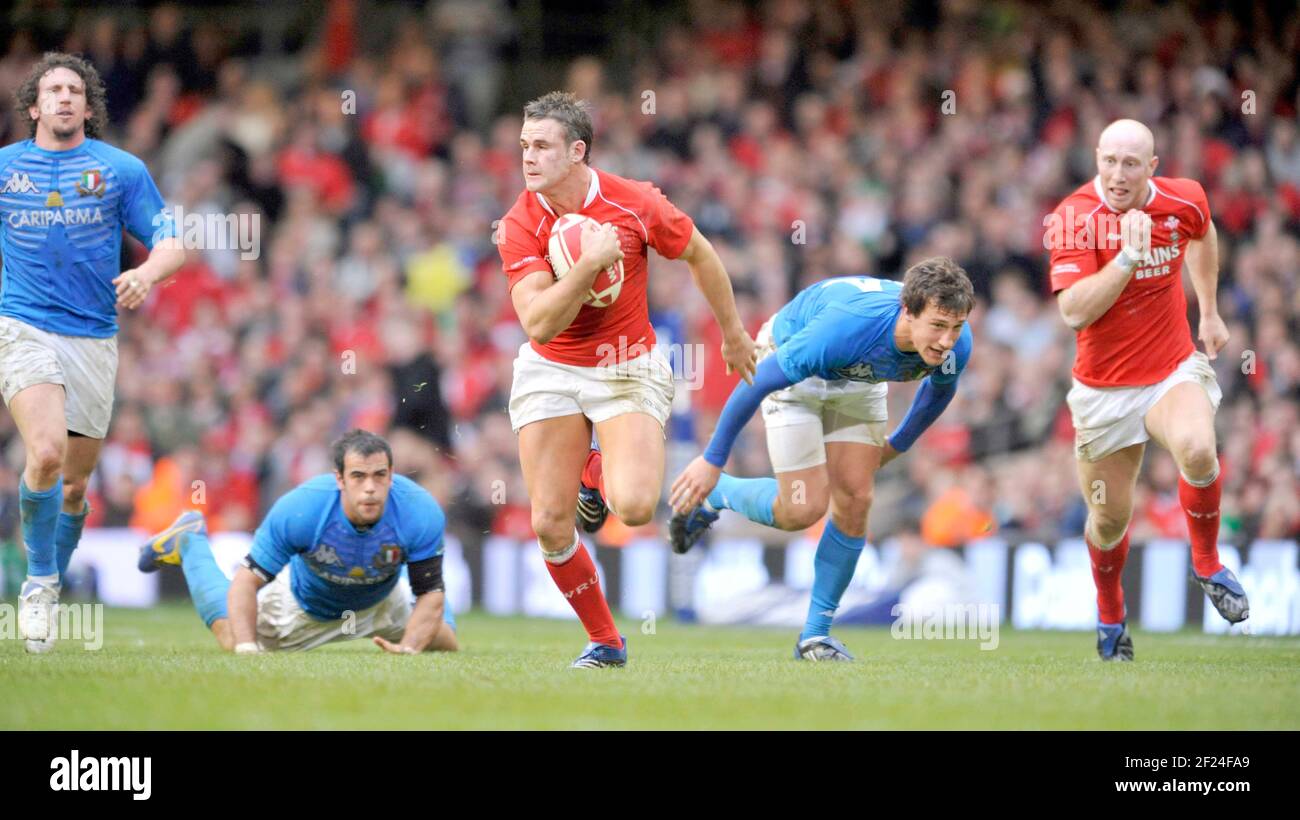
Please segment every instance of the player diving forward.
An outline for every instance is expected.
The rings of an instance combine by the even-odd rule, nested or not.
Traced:
[[[311,649],[335,641],[370,636],[381,649],[396,654],[458,650],[454,619],[445,604],[442,571],[444,513],[429,493],[404,476],[392,474],[392,451],[383,437],[355,429],[332,444],[336,473],[313,477],[279,499],[255,533],[252,548],[230,581],[213,558],[202,513],[186,511],[166,530],[152,537],[141,549],[139,568],[150,573],[165,565],[180,565],[198,613],[223,648],[240,654]],[[399,582],[403,565],[409,570],[409,588]]]
[[[902,283],[862,276],[831,279],[808,287],[767,321],[758,337],[761,358],[753,385],[739,384],[726,404],[707,448],[672,484],[670,535],[675,552],[686,552],[726,508],[757,522],[785,530],[806,529],[831,512],[816,551],[814,584],[806,624],[795,646],[795,659],[849,661],[854,658],[828,630],[863,549],[876,470],[907,450],[948,405],[971,352],[972,337],[966,319],[974,304],[973,288],[964,270],[946,257],[926,259],[907,270]],[[739,479],[722,472],[735,439],[761,403],[774,478]],[[886,382],[924,379],[901,426],[886,440]]]
[[[85,499],[87,483],[97,463],[112,415],[117,357],[118,308],[138,309],[154,286],[176,273],[186,258],[160,194],[142,160],[95,138],[106,125],[105,89],[94,67],[80,57],[51,51],[36,63],[16,95],[33,137],[0,149],[0,252],[3,256],[3,289],[0,293],[0,388],[23,443],[26,459],[19,487],[21,527],[27,554],[27,577],[20,590],[19,627],[28,653],[48,652],[54,645],[61,583],[89,512]],[[123,228],[151,249],[147,260],[134,270],[120,271]]]
[[[1128,552],[1132,497],[1147,441],[1153,439],[1171,453],[1180,471],[1179,498],[1189,529],[1193,575],[1221,615],[1233,624],[1249,617],[1248,598],[1234,574],[1220,563],[1217,547],[1221,485],[1213,419],[1222,395],[1209,362],[1228,340],[1228,331],[1217,310],[1218,238],[1203,187],[1192,179],[1153,177],[1157,165],[1152,132],[1139,121],[1118,119],[1101,132],[1096,152],[1098,175],[1068,196],[1055,211],[1056,223],[1070,236],[1093,241],[1049,241],[1052,286],[1064,321],[1078,334],[1073,387],[1067,397],[1075,428],[1078,477],[1089,510],[1084,534],[1091,558],[1099,612],[1097,651],[1103,660],[1133,660],[1133,643],[1127,631],[1121,576]],[[1199,334],[1207,352],[1196,351],[1187,319],[1182,279],[1185,260],[1200,310]]]

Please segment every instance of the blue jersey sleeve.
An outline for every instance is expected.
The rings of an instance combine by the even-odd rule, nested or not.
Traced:
[[[121,220],[127,231],[151,250],[160,240],[177,235],[177,228],[156,185],[143,162],[134,157],[129,157],[118,171],[126,182],[126,192],[121,201]]]
[[[809,323],[779,344],[775,357],[792,385],[812,376],[833,378],[832,370],[853,364],[859,357],[859,335],[846,331],[856,317],[834,305],[829,305],[821,310]]]
[[[890,446],[900,453],[909,449],[919,437],[944,411],[955,395],[958,378],[969,360],[973,338],[966,324],[951,354],[944,363],[924,380],[901,424],[889,438]]]
[[[249,554],[259,567],[272,575],[278,574],[294,555],[308,550],[312,545],[322,512],[321,505],[330,501],[329,496],[318,491],[300,486],[280,498],[272,507],[254,535],[253,544]]]
[[[408,564],[441,555],[444,549],[445,515],[436,500],[425,490],[417,486],[414,490],[404,495],[402,516],[405,528],[409,528],[410,538],[407,559]]]
[[[758,365],[752,386],[742,380],[733,391],[724,408],[702,458],[719,468],[724,466],[737,436],[768,394],[787,387],[792,383],[783,371],[775,356],[769,356]]]

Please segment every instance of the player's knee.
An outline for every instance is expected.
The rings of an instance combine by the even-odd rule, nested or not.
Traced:
[[[82,478],[70,479],[65,476],[63,485],[64,501],[69,504],[78,505],[83,503],[87,489],[88,481],[86,478]]]
[[[648,523],[653,519],[658,500],[657,497],[643,494],[620,497],[611,497],[610,502],[610,508],[625,525],[634,527],[643,525]]]
[[[1213,437],[1195,436],[1190,436],[1178,443],[1177,461],[1182,472],[1187,476],[1194,479],[1208,478],[1214,471],[1217,455]]]
[[[846,518],[866,517],[870,510],[873,498],[873,488],[864,488],[840,490],[835,493],[834,500],[834,507],[837,512],[844,514]]]
[[[573,511],[545,508],[535,505],[532,511],[531,522],[535,533],[545,548],[552,550],[564,548],[572,544],[575,534]]]
[[[27,448],[27,457],[30,467],[39,475],[44,478],[57,475],[62,469],[65,453],[65,447],[55,439],[42,439],[30,443]]]
[[[791,503],[782,505],[780,514],[775,521],[782,530],[795,531],[806,529],[816,524],[825,516],[828,505],[826,497],[811,496],[805,499],[792,499]]]
[[[1092,534],[1101,544],[1112,544],[1120,540],[1128,526],[1131,512],[1128,508],[1121,509],[1112,507],[1102,510],[1093,510],[1091,514]]]

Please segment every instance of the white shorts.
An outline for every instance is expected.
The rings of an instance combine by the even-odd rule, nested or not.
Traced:
[[[376,605],[356,612],[355,617],[325,621],[316,619],[303,610],[290,588],[291,566],[286,566],[273,580],[258,591],[257,637],[259,646],[266,651],[296,651],[312,649],[332,642],[349,640],[377,635],[393,642],[400,641],[412,610],[412,596],[408,581],[401,579],[386,598]]]
[[[69,336],[48,332],[13,318],[0,316],[0,391],[7,406],[18,392],[37,384],[55,384],[65,387],[66,429],[96,439],[105,439],[111,420],[117,364],[117,337],[100,338]]]
[[[775,474],[809,468],[826,462],[825,442],[851,442],[883,447],[886,441],[887,423],[887,384],[810,377],[786,389],[774,392],[764,399],[761,406],[766,430],[769,455]],[[762,327],[756,340],[761,360],[776,353],[771,337],[772,318]]]
[[[1145,425],[1145,415],[1172,387],[1185,382],[1199,383],[1205,390],[1216,412],[1223,396],[1207,355],[1197,350],[1186,359],[1164,380],[1152,385],[1110,388],[1095,388],[1075,380],[1067,398],[1076,432],[1075,450],[1078,460],[1094,462],[1128,446],[1148,441],[1150,437]]]
[[[670,364],[658,348],[621,364],[607,366],[583,367],[553,362],[541,356],[527,343],[523,343],[515,362],[509,409],[512,428],[516,432],[531,422],[581,413],[596,424],[626,413],[642,413],[652,416],[663,426],[668,419],[674,394],[674,386]]]

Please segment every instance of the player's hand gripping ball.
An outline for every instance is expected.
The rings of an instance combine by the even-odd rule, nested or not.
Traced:
[[[560,217],[552,227],[548,244],[549,260],[557,281],[567,274],[583,255],[582,241],[584,222],[599,226],[595,219],[576,213],[571,213]],[[621,251],[614,262],[598,272],[583,304],[604,308],[611,306],[620,294],[624,279],[624,267]]]

